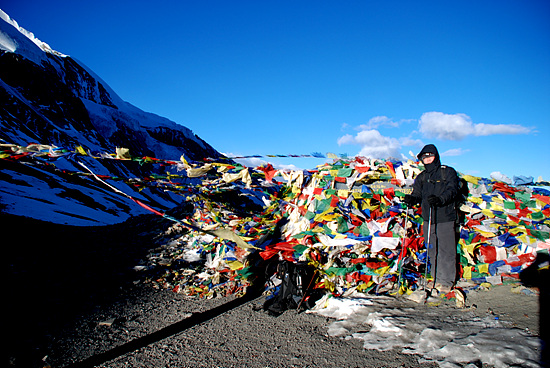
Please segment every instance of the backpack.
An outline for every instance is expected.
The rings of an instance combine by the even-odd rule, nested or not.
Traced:
[[[312,293],[309,292],[313,285],[316,273],[314,269],[305,262],[294,263],[286,260],[281,260],[277,265],[276,277],[280,279],[281,283],[279,289],[273,297],[265,301],[263,309],[272,315],[278,316],[288,309],[295,309],[302,310],[311,308],[315,302],[314,298],[307,297]]]
[[[455,198],[455,207],[457,214],[457,222],[462,223],[465,217],[465,213],[460,209],[463,204],[466,204],[469,195],[469,191],[468,182],[464,178],[460,177],[457,172],[458,182],[458,190],[457,194]],[[447,181],[448,173],[447,166],[442,165],[442,177],[443,181]]]

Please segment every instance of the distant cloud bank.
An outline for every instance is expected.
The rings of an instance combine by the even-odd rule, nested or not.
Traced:
[[[443,140],[461,140],[468,136],[486,136],[500,134],[510,135],[527,134],[531,132],[531,129],[520,125],[494,124],[473,123],[470,117],[464,114],[447,114],[440,112],[425,112],[421,117],[418,123],[419,131],[425,136],[431,138],[435,138]]]
[[[435,111],[423,113],[419,120],[409,119],[394,120],[386,116],[377,116],[372,118],[366,123],[354,128],[358,131],[355,135],[346,134],[338,138],[337,143],[341,145],[357,145],[362,147],[357,155],[376,158],[406,158],[401,153],[402,146],[422,147],[425,143],[420,139],[410,137],[415,134],[419,134],[424,138],[430,138],[448,141],[459,141],[471,136],[509,135],[528,134],[534,131],[531,128],[515,124],[494,124],[474,123],[468,115],[460,113],[456,114],[447,114]],[[400,128],[406,123],[417,121],[417,131],[409,131],[409,135],[396,138],[382,135],[378,128]],[[459,149],[446,150],[442,155],[449,156],[459,156],[470,150]],[[342,128],[348,128],[349,124],[344,124]],[[400,129],[401,136],[405,130],[407,129]]]

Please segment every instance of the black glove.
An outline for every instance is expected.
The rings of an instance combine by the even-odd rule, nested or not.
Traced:
[[[437,207],[442,205],[442,202],[440,198],[434,195],[432,195],[428,197],[428,203],[433,207]]]
[[[408,205],[408,206],[412,206],[418,202],[416,198],[409,194],[406,194],[404,197],[404,203]]]

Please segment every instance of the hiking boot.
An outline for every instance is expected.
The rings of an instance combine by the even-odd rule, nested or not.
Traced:
[[[450,285],[445,285],[438,283],[436,283],[434,289],[436,289],[439,295],[440,294],[445,295],[449,293],[452,289],[452,286]]]
[[[454,290],[456,302],[456,308],[463,309],[461,308],[465,308],[466,304],[466,295],[463,290],[459,289],[460,288],[455,288]]]

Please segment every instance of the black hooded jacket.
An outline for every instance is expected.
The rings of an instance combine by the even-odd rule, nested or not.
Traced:
[[[434,195],[440,198],[442,205],[435,208],[432,212],[432,223],[438,223],[456,221],[457,215],[455,205],[455,201],[458,191],[458,177],[456,171],[451,167],[441,165],[440,158],[437,148],[432,144],[427,144],[416,157],[420,158],[425,153],[433,153],[436,157],[431,164],[425,165],[425,169],[417,176],[413,185],[413,191],[411,194],[417,201],[421,203],[422,211],[422,217],[427,221],[430,215],[430,206],[428,202],[428,197]]]

